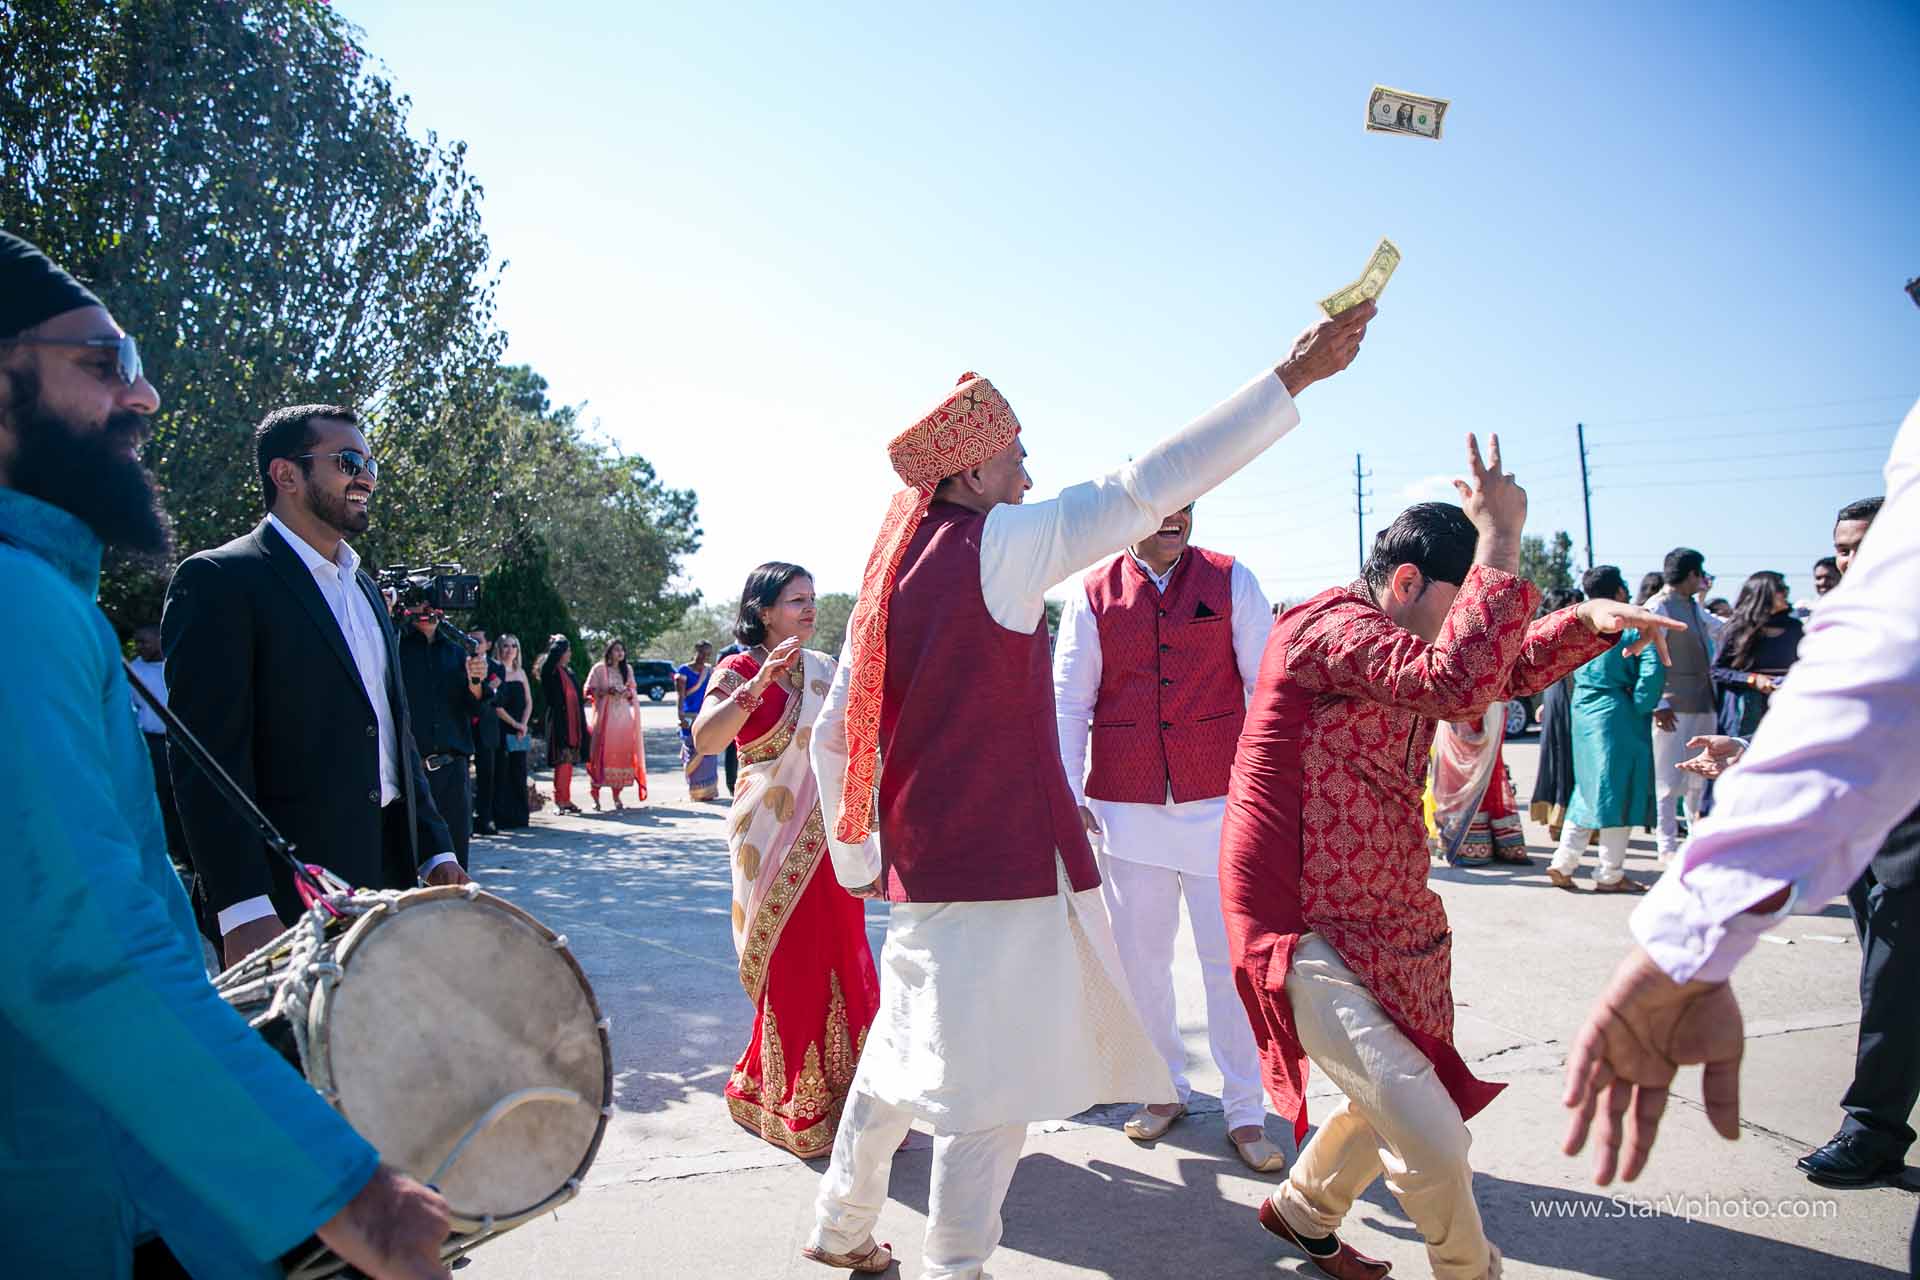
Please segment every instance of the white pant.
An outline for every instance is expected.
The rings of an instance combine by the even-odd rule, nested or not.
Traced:
[[[1596,882],[1600,884],[1612,884],[1623,880],[1630,830],[1628,826],[1600,828]],[[1592,829],[1566,822],[1563,827],[1562,838],[1551,860],[1550,868],[1570,876],[1577,870],[1588,844]]]
[[[1706,780],[1699,775],[1679,770],[1677,764],[1697,753],[1688,749],[1686,743],[1694,736],[1714,734],[1717,728],[1717,717],[1711,712],[1675,712],[1676,727],[1672,732],[1653,729],[1654,769],[1657,799],[1657,844],[1662,853],[1671,853],[1678,845],[1677,805],[1680,794],[1685,793],[1689,822],[1697,822]]]
[[[1001,1208],[1023,1146],[1027,1127],[1023,1121],[976,1132],[935,1135],[926,1233],[920,1275],[927,1280],[977,1280],[1002,1234]],[[872,1233],[887,1195],[893,1157],[914,1121],[913,1113],[861,1091],[857,1084],[845,1104],[828,1168],[816,1199],[816,1226],[809,1243],[828,1252],[847,1254],[861,1248]]]
[[[1217,879],[1129,861],[1103,853],[1100,858],[1103,892],[1125,976],[1142,1023],[1167,1066],[1183,1103],[1191,1094],[1185,1072],[1187,1049],[1179,1029],[1172,977],[1173,950],[1179,922],[1179,905],[1184,896],[1203,975],[1210,1051],[1223,1078],[1222,1101],[1227,1129],[1264,1125],[1265,1105],[1256,1042],[1236,988]]]

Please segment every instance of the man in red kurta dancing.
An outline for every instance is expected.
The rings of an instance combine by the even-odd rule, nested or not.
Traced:
[[[1441,899],[1426,885],[1429,856],[1420,806],[1435,723],[1477,718],[1492,701],[1537,692],[1606,649],[1628,627],[1657,642],[1666,619],[1617,602],[1593,600],[1531,622],[1540,592],[1516,573],[1527,495],[1502,469],[1497,436],[1486,465],[1468,437],[1473,486],[1456,480],[1464,506],[1424,502],[1406,510],[1377,538],[1360,581],[1325,593],[1281,616],[1267,644],[1231,780],[1220,858],[1221,890],[1238,985],[1260,1045],[1264,1080],[1276,1108],[1304,1137],[1307,1059],[1347,1095],[1300,1154],[1287,1180],[1260,1208],[1260,1221],[1339,1280],[1378,1280],[1389,1268],[1341,1243],[1334,1233],[1356,1197],[1380,1174],[1424,1237],[1436,1280],[1479,1280],[1501,1272],[1473,1199],[1466,1123],[1504,1087],[1475,1079],[1453,1046],[1449,927]]]

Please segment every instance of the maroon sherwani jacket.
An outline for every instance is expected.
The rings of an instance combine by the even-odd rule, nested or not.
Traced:
[[[1454,1048],[1449,926],[1442,902],[1426,883],[1430,860],[1422,811],[1424,781],[1437,722],[1475,719],[1494,701],[1538,692],[1611,646],[1612,637],[1595,637],[1571,608],[1531,622],[1540,593],[1529,581],[1479,565],[1470,569],[1436,640],[1431,645],[1388,619],[1363,581],[1328,591],[1282,615],[1268,641],[1231,779],[1220,859],[1221,891],[1238,987],[1259,1043],[1265,1084],[1276,1108],[1304,1137],[1307,1060],[1296,1035],[1284,984],[1298,937],[1312,931],[1333,947],[1393,1021],[1425,1055],[1467,1119],[1505,1087],[1475,1079]]]

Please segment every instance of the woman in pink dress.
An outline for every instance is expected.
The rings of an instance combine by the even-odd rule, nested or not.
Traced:
[[[595,811],[601,811],[600,792],[604,786],[612,789],[614,810],[624,810],[620,795],[625,786],[637,784],[639,802],[647,799],[644,758],[635,679],[622,640],[612,638],[605,644],[601,660],[591,669],[584,689],[592,713],[590,753],[587,764]]]
[[[841,888],[833,874],[808,746],[836,668],[831,656],[801,647],[815,629],[812,579],[800,566],[774,561],[752,571],[743,594],[734,635],[749,648],[718,663],[693,730],[696,751],[716,756],[737,740],[741,769],[727,826],[732,866],[732,927],[742,985],[756,1010],[749,1041],[724,1090],[731,1116],[749,1130],[804,1159],[829,1152],[868,1028],[878,1011],[878,983],[861,902]]]

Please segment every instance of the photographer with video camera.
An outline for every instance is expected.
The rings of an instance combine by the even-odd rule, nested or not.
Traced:
[[[401,672],[412,714],[412,733],[426,771],[434,805],[449,829],[454,854],[463,870],[468,867],[473,814],[473,798],[469,764],[475,750],[474,716],[492,714],[494,691],[488,680],[488,665],[476,642],[445,619],[447,609],[470,609],[477,600],[478,579],[458,572],[457,567],[443,566],[430,573],[403,569],[382,571],[382,584],[396,592],[395,621],[402,626],[399,648]]]
[[[341,406],[301,405],[269,412],[255,431],[256,461],[266,517],[252,532],[183,561],[170,584],[161,625],[170,707],[296,848],[299,861],[321,865],[355,888],[395,889],[466,882],[413,742],[395,635],[382,599],[345,538],[366,532],[379,469],[352,410]],[[188,849],[222,933],[223,960],[230,966],[277,936],[304,912],[289,870],[175,745],[172,758],[174,786]]]

